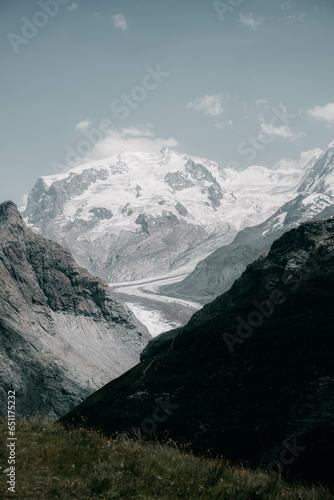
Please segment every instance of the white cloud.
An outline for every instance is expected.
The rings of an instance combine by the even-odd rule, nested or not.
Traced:
[[[300,12],[302,13],[286,16],[282,18],[283,22],[290,24],[298,22],[302,22],[306,16],[306,13],[304,12]]]
[[[102,140],[96,143],[86,159],[87,161],[103,159],[120,153],[125,150],[144,152],[158,152],[162,147],[166,146],[172,148],[178,147],[178,143],[175,139],[171,137],[167,139],[156,137],[152,131],[147,130],[147,128],[128,127],[120,130],[114,129],[107,132]]]
[[[277,162],[273,167],[276,170],[280,169],[281,170],[299,170],[303,169],[307,165],[308,165],[310,161],[318,159],[323,152],[320,148],[314,148],[314,149],[303,151],[300,155],[298,160],[294,160],[290,158],[284,158]]]
[[[207,94],[201,98],[197,98],[192,102],[191,102],[186,105],[186,109],[193,109],[194,111],[198,111],[202,112],[207,116],[213,117],[222,114],[224,110],[222,106],[222,94]]]
[[[314,118],[318,120],[321,120],[326,121],[330,124],[334,124],[334,103],[328,103],[327,105],[323,106],[315,106],[315,107],[308,110],[308,114]]]
[[[122,14],[117,14],[119,15],[113,15],[112,18],[113,22],[113,26],[120,29],[125,32],[128,28],[127,22]]]
[[[292,158],[285,158],[286,157],[283,158],[273,165],[273,169],[276,170],[280,170],[284,171],[289,170],[297,170],[300,168],[299,165],[299,161],[291,159]]]
[[[233,124],[232,120],[229,120],[229,121],[217,123],[214,124],[214,127],[220,130],[221,129],[223,129],[229,126],[232,126]]]
[[[262,24],[264,20],[262,17],[259,17],[255,16],[251,13],[245,14],[246,13],[242,13],[238,15],[241,22],[241,23],[248,27],[249,27],[254,30],[257,30]]]
[[[148,128],[144,129],[141,129],[137,127],[130,127],[126,128],[123,128],[122,131],[124,135],[133,136],[149,137],[153,137],[155,135],[154,134],[151,129],[150,131]]]
[[[299,163],[301,167],[303,167],[307,165],[311,160],[311,159],[320,157],[320,155],[324,152],[319,148],[315,148],[310,150],[304,151],[300,154],[300,158]]]
[[[290,2],[286,2],[280,5],[280,6],[282,10],[287,10],[291,8],[291,6]]]
[[[258,98],[260,99],[256,99],[255,102],[256,105],[260,106],[262,105],[268,107],[269,103],[267,99],[263,98]]]
[[[73,3],[71,4],[66,7],[68,9],[66,10],[73,11],[79,7],[77,3]]]
[[[75,130],[85,130],[85,129],[89,128],[90,124],[91,126],[93,122],[87,118],[86,120],[82,120],[76,125]]]
[[[287,125],[276,126],[271,124],[267,124],[263,121],[261,121],[261,126],[262,132],[266,135],[279,137],[287,139],[292,139],[290,140],[294,141],[299,137],[306,134],[302,133],[293,133],[290,127]]]

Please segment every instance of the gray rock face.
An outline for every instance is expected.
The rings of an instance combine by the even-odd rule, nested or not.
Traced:
[[[89,213],[93,216],[100,220],[111,219],[113,216],[112,212],[109,210],[103,207],[95,207],[91,209],[90,208]]]
[[[55,181],[47,191],[45,188],[44,181],[39,178],[30,195],[30,200],[27,209],[26,215],[33,224],[43,219],[48,218],[53,218],[62,213],[66,203],[74,194],[79,195],[85,192],[90,185],[99,179],[103,180],[107,178],[107,172],[104,170],[87,169],[78,175],[71,175],[67,178]]]
[[[246,228],[239,232],[232,243],[218,249],[205,259],[199,262],[193,272],[181,282],[160,288],[168,295],[207,303],[228,290],[251,262],[270,249],[273,242],[280,237],[283,233],[309,219],[321,219],[334,216],[334,198],[320,194],[312,196],[305,194],[300,194],[293,200],[285,204],[273,215],[264,222],[251,228]]]
[[[205,166],[195,162],[189,159],[186,164],[186,171],[189,172],[190,176],[198,182],[205,182],[209,183],[209,186],[204,186],[202,192],[207,194],[213,208],[217,208],[221,205],[220,201],[224,198],[224,191],[221,186],[216,179],[212,174]]]
[[[11,202],[0,204],[0,387],[0,407],[5,409],[6,391],[17,390],[17,411],[19,415],[30,415],[37,412],[41,415],[59,416],[108,380],[117,377],[138,362],[140,350],[144,347],[150,337],[145,327],[139,323],[127,307],[111,295],[107,284],[91,275],[75,263],[69,251],[59,245],[36,234],[26,227],[16,206]]]
[[[176,191],[181,191],[190,187],[194,187],[194,183],[189,179],[181,172],[171,172],[166,174],[165,179],[165,180],[172,189]]]

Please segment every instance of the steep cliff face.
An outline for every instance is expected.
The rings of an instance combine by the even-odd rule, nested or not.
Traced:
[[[116,377],[138,362],[139,353],[150,337],[145,327],[139,323],[127,307],[110,294],[107,284],[91,275],[75,263],[70,252],[59,245],[34,233],[26,227],[16,206],[11,201],[0,205],[0,372],[0,407],[5,409],[6,391],[17,390],[18,413],[24,416],[35,412],[54,416],[61,415],[106,381]]]
[[[180,155],[165,148],[159,153],[146,153],[125,151],[116,156],[78,166],[62,174],[40,178],[29,195],[26,209],[23,213],[25,220],[34,231],[54,240],[70,249],[78,263],[109,282],[131,281],[162,275],[183,268],[182,273],[192,270],[196,263],[217,248],[232,241],[238,229],[263,221],[286,201],[293,198],[297,172],[274,172],[262,167],[251,167],[243,172],[237,172],[205,159]]]
[[[100,389],[62,419],[66,423],[80,424],[83,418],[87,426],[94,426],[108,433],[124,430],[133,431],[146,439],[155,434],[183,440],[200,452],[211,450],[230,459],[272,471],[278,471],[303,480],[333,483],[332,465],[334,457],[334,366],[333,362],[334,340],[332,325],[334,318],[334,219],[306,223],[288,232],[273,244],[270,252],[253,263],[231,289],[205,308],[205,314],[199,312],[177,336],[171,336],[144,360],[123,376]]]

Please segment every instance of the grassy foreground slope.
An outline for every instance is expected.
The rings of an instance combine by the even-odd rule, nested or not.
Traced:
[[[66,429],[48,422],[31,421],[27,422],[19,421],[17,427],[16,493],[7,493],[6,476],[7,461],[6,440],[8,436],[6,421],[0,419],[0,498],[33,499],[125,499],[193,499],[264,500],[285,499],[322,500],[334,498],[327,490],[321,487],[306,487],[297,484],[293,485],[288,484],[275,475],[269,475],[263,472],[234,467],[222,459],[214,459],[199,457],[180,449],[171,441],[164,444],[135,441],[123,435],[113,438],[107,438],[95,432],[79,428]]]

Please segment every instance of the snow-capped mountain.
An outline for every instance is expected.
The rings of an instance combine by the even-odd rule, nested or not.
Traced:
[[[57,241],[70,249],[78,263],[111,282],[141,279],[167,273],[180,268],[189,273],[198,261],[219,247],[230,243],[239,229],[263,222],[287,201],[295,197],[300,171],[292,169],[271,170],[258,166],[253,166],[241,172],[226,169],[211,161],[179,154],[164,148],[157,154],[125,151],[116,156],[78,166],[65,173],[40,178],[29,195],[26,209],[23,213],[26,222],[33,230]]]

